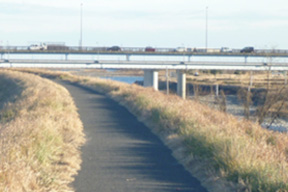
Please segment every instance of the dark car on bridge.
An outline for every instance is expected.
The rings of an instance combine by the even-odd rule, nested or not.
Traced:
[[[111,47],[110,47],[106,50],[109,51],[121,51],[121,48],[118,46],[113,46]]]
[[[155,52],[155,48],[151,47],[146,47],[145,50],[145,52]]]
[[[245,47],[239,51],[241,52],[239,53],[253,53],[254,51],[254,47]]]

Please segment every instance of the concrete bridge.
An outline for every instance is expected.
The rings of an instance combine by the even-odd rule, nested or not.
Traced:
[[[0,49],[0,67],[17,67],[40,68],[88,68],[111,69],[144,69],[144,86],[151,86],[156,90],[158,90],[158,70],[168,70],[172,69],[177,71],[177,94],[185,99],[186,93],[186,72],[189,70],[235,70],[258,71],[270,70],[273,71],[288,71],[288,54],[285,52],[268,52],[244,53],[234,52],[236,53],[206,52],[197,53],[193,52],[181,52],[183,53],[169,51],[153,52],[151,53],[139,50],[134,51],[130,50],[113,52],[105,50],[95,52],[87,50],[51,50],[35,50],[33,51],[25,49],[13,48],[15,49]]]

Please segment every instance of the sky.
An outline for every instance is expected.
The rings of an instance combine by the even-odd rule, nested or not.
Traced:
[[[57,43],[64,43],[69,46],[78,46],[82,37],[82,46],[112,46],[116,45],[124,47],[144,47],[149,46],[156,47],[195,47],[204,48],[206,44],[210,48],[219,48],[223,47],[240,48],[247,46],[253,46],[260,49],[288,49],[288,0],[282,0],[193,0],[72,0],[0,0],[0,46],[14,45],[27,46],[31,44],[44,42]],[[80,32],[82,28],[82,36]]]

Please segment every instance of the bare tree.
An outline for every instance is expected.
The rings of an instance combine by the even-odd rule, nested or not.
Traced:
[[[271,122],[270,122],[268,127],[270,127],[279,116],[283,109],[285,105],[288,100],[287,94],[287,90],[285,86],[283,86],[279,89],[271,89],[267,90],[264,97],[264,101],[263,105],[258,108],[258,114],[257,112],[258,119],[258,123],[261,124],[263,123],[264,119],[270,115],[271,113]],[[273,109],[273,113],[272,111]]]
[[[271,126],[280,115],[281,112],[283,111],[284,107],[288,100],[287,93],[287,88],[286,83],[281,87],[276,87],[272,88],[271,85],[271,81],[270,77],[271,71],[269,66],[269,70],[267,70],[267,76],[266,91],[263,98],[264,100],[263,105],[259,106],[257,110],[258,123],[261,124],[263,123],[264,119],[270,115],[271,115],[271,120],[268,127],[267,128],[271,127]]]

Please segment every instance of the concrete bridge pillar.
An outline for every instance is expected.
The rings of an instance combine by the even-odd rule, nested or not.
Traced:
[[[152,87],[155,89],[153,90],[158,90],[158,71],[152,70],[144,70],[144,87]]]
[[[186,75],[183,71],[179,70],[177,70],[177,95],[178,95],[184,99],[186,99]]]
[[[70,54],[66,53],[65,55],[65,59],[67,62],[68,59],[68,55]]]

